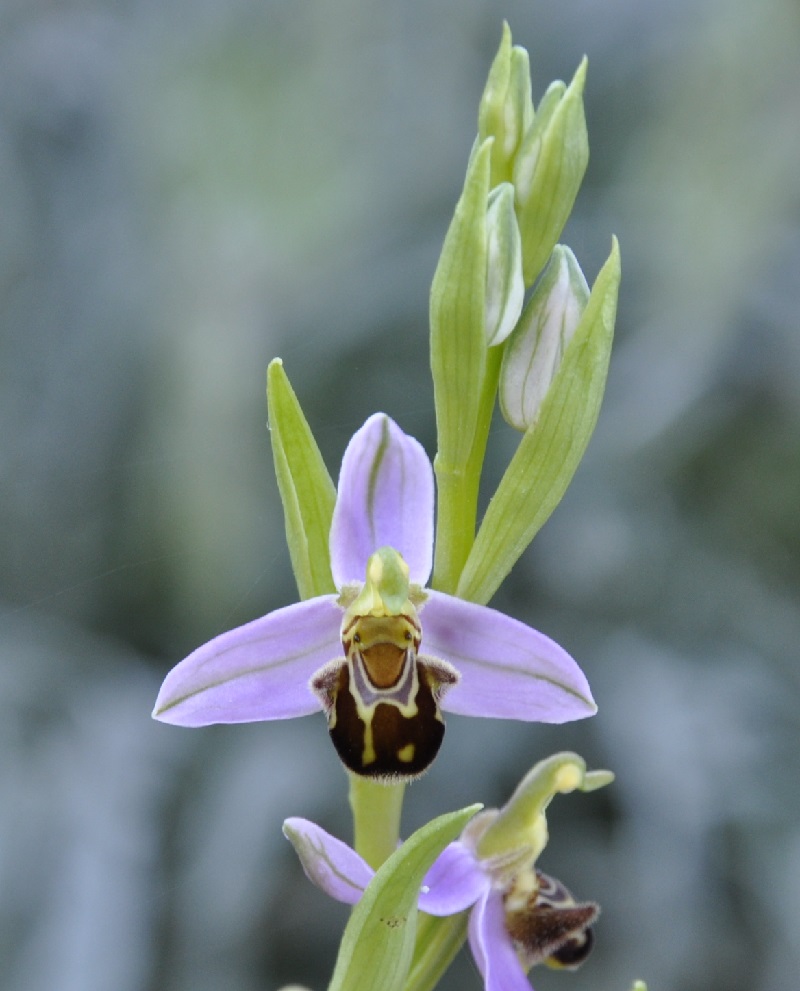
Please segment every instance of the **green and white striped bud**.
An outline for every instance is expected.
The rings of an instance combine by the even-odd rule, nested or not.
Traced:
[[[522,268],[522,250],[520,234],[514,208],[514,187],[509,183],[502,183],[489,194],[486,222],[487,248],[487,263],[485,305],[485,327],[487,343],[491,346],[502,343],[514,329],[521,313],[525,291]]]
[[[500,46],[491,67],[479,107],[478,120],[478,141],[482,142],[489,137],[495,138],[491,156],[491,187],[510,180],[512,175],[514,158],[523,136],[531,125],[534,115],[531,94],[531,83],[528,52],[520,46],[512,46],[510,28],[505,22]]]
[[[557,245],[548,264],[506,346],[500,375],[499,398],[502,412],[508,424],[523,432],[536,423],[541,405],[560,366],[564,352],[578,325],[589,298],[589,288],[572,251],[567,246]]]

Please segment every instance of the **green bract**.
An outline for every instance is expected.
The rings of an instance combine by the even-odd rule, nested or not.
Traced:
[[[620,273],[619,249],[614,238],[611,253],[596,279],[588,303],[540,409],[538,419],[525,433],[488,507],[458,584],[457,595],[475,602],[487,602],[561,499],[584,453],[596,423],[604,390],[612,341]]]
[[[515,157],[513,179],[516,192],[517,214],[522,239],[525,286],[532,285],[551,253],[570,214],[588,162],[588,141],[583,103],[583,92],[587,63],[585,57],[568,88],[561,82],[554,82],[547,90]]]
[[[479,397],[486,364],[486,338],[485,329],[487,254],[486,228],[491,140],[477,147],[470,161],[463,191],[447,233],[432,283],[430,300],[431,354],[439,445],[436,468],[465,466],[470,454],[478,413]]]
[[[421,828],[396,850],[378,871],[355,908],[344,933],[332,979],[328,991],[373,991],[377,986],[383,991],[402,991],[411,966],[414,950],[417,916],[417,900],[423,879],[435,859],[448,844],[457,838],[468,821],[482,806],[474,805],[463,810],[438,817]]]
[[[277,480],[284,511],[287,542],[300,597],[305,599],[335,591],[330,567],[329,534],[336,497],[336,488],[328,472],[296,396],[285,373],[280,359],[275,359],[269,364],[267,378],[268,419]]]

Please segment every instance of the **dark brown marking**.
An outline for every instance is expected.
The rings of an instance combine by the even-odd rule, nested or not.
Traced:
[[[374,778],[407,779],[419,776],[427,769],[440,749],[445,730],[428,678],[423,667],[417,662],[419,686],[416,698],[417,712],[411,717],[404,716],[396,706],[388,703],[377,703],[372,718],[372,729],[375,760],[364,763],[365,743],[365,726],[358,712],[355,699],[350,690],[350,676],[347,666],[343,666],[339,674],[333,711],[335,718],[333,726],[329,730],[332,741],[342,762],[354,773]],[[408,753],[409,743],[414,747],[411,760],[404,761],[398,756],[402,752]]]

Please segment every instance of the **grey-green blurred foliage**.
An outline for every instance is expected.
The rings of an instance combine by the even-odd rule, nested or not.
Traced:
[[[333,473],[351,433],[380,408],[434,450],[434,419],[427,359],[427,292],[476,128],[477,104],[504,17],[531,54],[536,97],[588,54],[589,171],[565,236],[591,282],[616,232],[624,271],[611,380],[596,436],[568,494],[495,601],[561,641],[585,667],[601,710],[589,723],[550,728],[450,718],[442,757],[407,797],[406,828],[474,801],[500,805],[537,758],[567,748],[618,772],[612,789],[554,803],[544,869],[603,906],[594,957],[578,975],[535,973],[536,988],[625,989],[637,975],[660,991],[785,991],[800,973],[800,732],[797,646],[800,641],[800,186],[800,10],[795,0],[681,2],[472,0],[147,2],[7,0],[0,10],[0,643],[0,985],[12,991],[256,991],[292,980],[324,988],[347,913],[308,884],[279,828],[286,815],[307,815],[347,839],[345,783],[322,720],[184,731],[149,720],[157,685],[170,666],[206,638],[295,598],[265,423],[265,365],[280,354]],[[486,475],[495,482],[517,439],[498,419]],[[442,988],[480,989],[478,973],[464,956]]]

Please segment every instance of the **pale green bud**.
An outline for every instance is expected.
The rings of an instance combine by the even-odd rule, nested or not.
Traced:
[[[517,214],[522,240],[525,285],[532,285],[548,258],[562,231],[571,211],[588,162],[588,141],[583,103],[583,93],[587,63],[584,57],[568,88],[561,82],[553,82],[545,94],[531,124],[523,138],[514,160],[513,181],[516,191]]]
[[[500,376],[499,397],[501,408],[506,421],[520,431],[524,431],[536,422],[542,402],[560,366],[563,354],[579,323],[589,297],[589,288],[575,257],[568,247],[556,245],[551,258],[505,348]]]
[[[614,238],[611,253],[596,279],[586,306],[539,410],[538,417],[525,431],[488,507],[459,579],[456,595],[480,603],[487,602],[561,499],[583,455],[597,420],[605,384],[612,342],[620,274],[620,260],[617,242]]]
[[[525,49],[511,44],[511,34],[508,24],[504,23],[500,46],[491,67],[479,107],[478,120],[478,138],[480,143],[488,137],[494,138],[491,156],[491,186],[511,179],[514,158],[522,138],[530,126],[534,116],[531,95],[531,85],[528,53]]]
[[[490,346],[502,343],[513,330],[522,309],[525,290],[522,269],[522,250],[519,230],[514,209],[514,187],[509,183],[503,183],[490,192],[486,221],[487,243],[487,265],[485,305],[485,329],[487,342]]]

